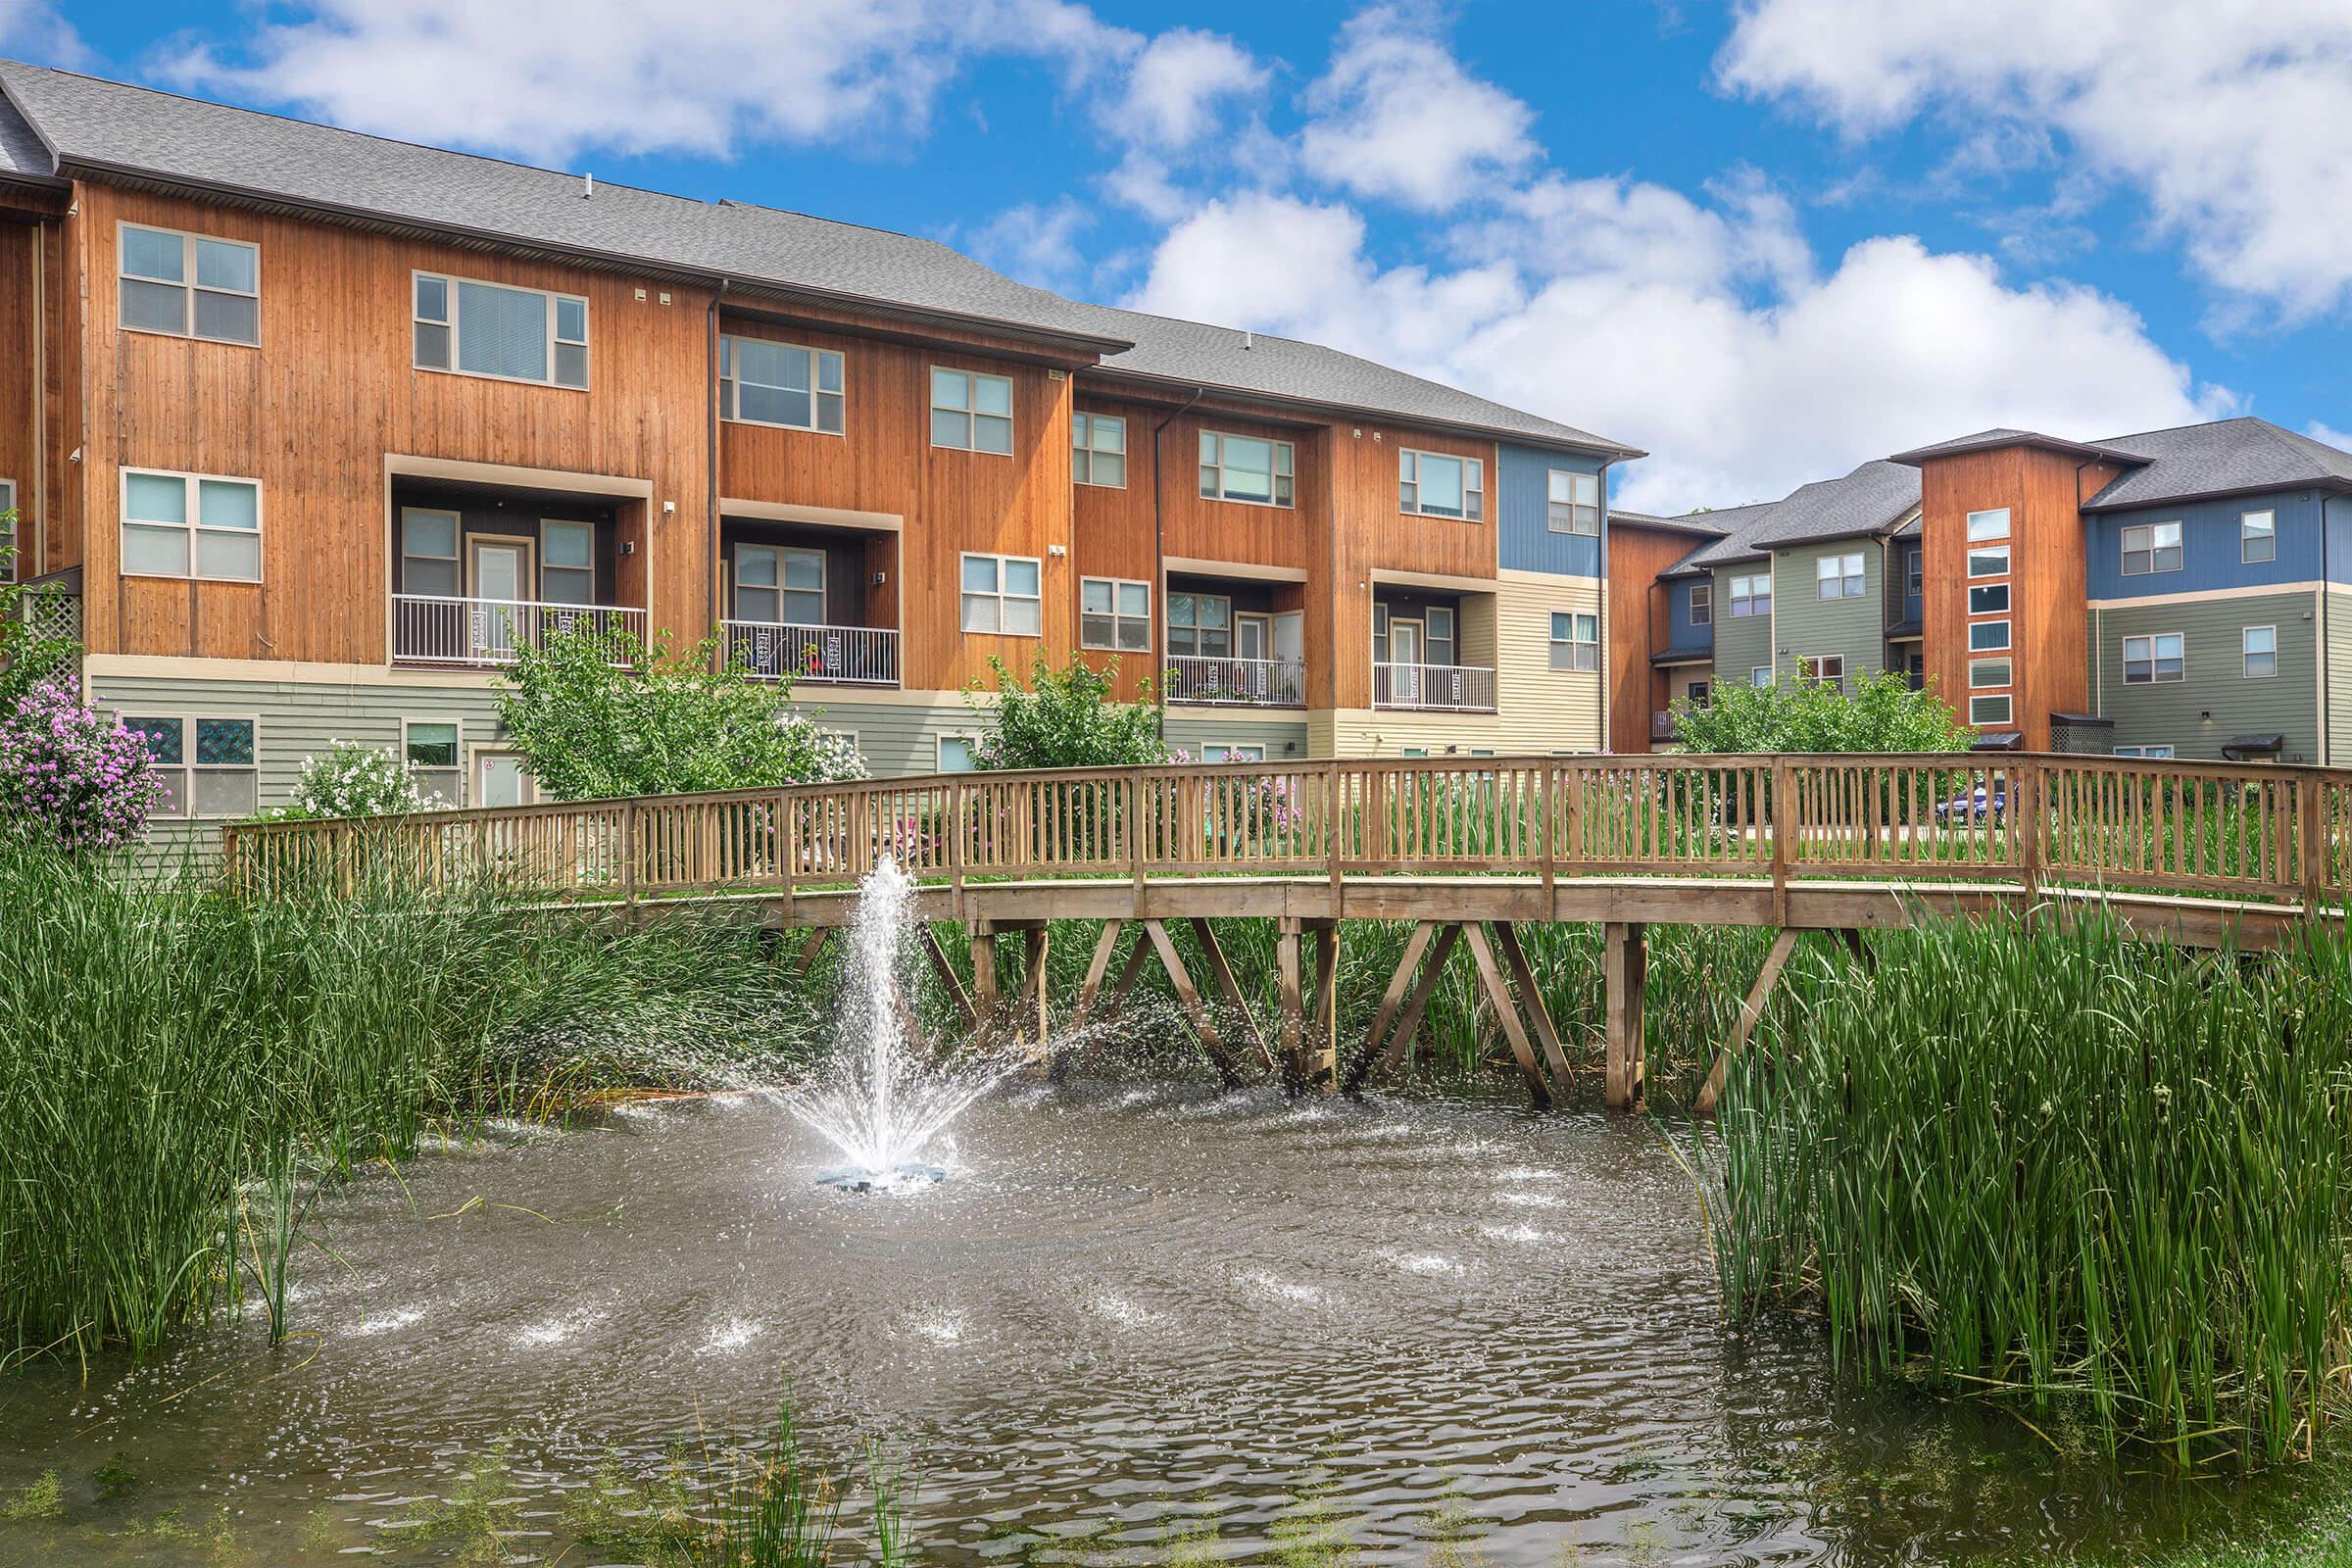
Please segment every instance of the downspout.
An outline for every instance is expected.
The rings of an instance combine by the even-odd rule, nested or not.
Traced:
[[[33,425],[32,497],[33,528],[24,530],[21,514],[18,533],[19,557],[17,576],[38,575],[49,570],[48,533],[49,521],[46,477],[50,459],[46,443],[46,371],[47,328],[45,284],[47,224],[38,222],[31,224],[33,342],[32,421]],[[24,571],[23,550],[27,530],[32,538],[32,572]]]
[[[718,635],[720,618],[718,589],[720,558],[719,457],[720,420],[718,360],[718,312],[732,281],[722,275],[707,312],[708,436],[707,477],[708,555],[706,564],[706,602],[708,609],[705,635]],[[648,600],[651,604],[651,563],[649,559]]]
[[[2321,573],[2318,601],[2317,644],[2319,672],[2319,765],[2330,765],[2334,739],[2330,733],[2329,680],[2331,656],[2328,639],[2328,606],[2331,580],[2328,569],[2328,508],[2332,497],[2326,491],[2321,492]]]
[[[1155,566],[1158,623],[1162,629],[1162,648],[1159,680],[1163,688],[1166,671],[1165,633],[1167,625],[1167,574],[1165,570],[1163,498],[1164,482],[1160,436],[1166,426],[1192,410],[1204,394],[1204,388],[1197,386],[1186,403],[1154,423],[1152,430],[1152,455],[1153,473],[1154,563]],[[1158,709],[1159,740],[1165,750],[1165,692],[1162,688]]]
[[[1599,657],[1600,671],[1596,750],[1604,755],[1612,751],[1610,726],[1611,658],[1616,632],[1608,612],[1610,601],[1608,549],[1609,539],[1608,471],[1610,465],[1604,460],[1597,467],[1597,500],[1599,511],[1599,530],[1597,541],[1599,587],[1597,610],[1602,632]]]
[[[2103,627],[2096,612],[2088,605],[2089,543],[2083,534],[2082,474],[2093,460],[2086,459],[2077,464],[2074,474],[2074,485],[2077,501],[2077,533],[2083,554],[2085,570],[2085,614],[2086,632],[2091,648],[2096,651],[2095,660],[2085,671],[2088,701],[2085,708],[2095,716],[2103,717]],[[2012,565],[2012,583],[2017,581],[2014,560]],[[2012,636],[2013,650],[2019,640]],[[2013,681],[2017,670],[2013,664]]]

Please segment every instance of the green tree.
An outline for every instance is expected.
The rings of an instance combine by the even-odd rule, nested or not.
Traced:
[[[1678,698],[1672,708],[1678,740],[1689,752],[1720,754],[1811,753],[1921,753],[1966,751],[1973,733],[1933,690],[1913,690],[1901,671],[1884,671],[1862,681],[1849,693],[1828,682],[1783,680],[1762,688],[1740,684],[1718,687],[1705,708]]]
[[[754,681],[739,662],[716,666],[717,639],[707,639],[682,653],[670,653],[666,637],[651,645],[628,631],[556,631],[537,648],[521,647],[500,676],[499,714],[544,792],[560,801],[765,787],[866,777],[866,770],[852,742],[819,729],[812,715],[787,706],[790,681]]]
[[[999,660],[990,660],[998,683],[993,703],[974,684],[965,701],[991,726],[976,748],[975,764],[983,769],[1094,768],[1156,764],[1170,760],[1160,732],[1163,703],[1148,681],[1142,702],[1124,703],[1112,698],[1115,662],[1097,669],[1075,658],[1066,669],[1054,670],[1041,654],[1034,662],[1026,690]]]
[[[70,673],[79,648],[73,637],[54,631],[51,611],[65,599],[62,591],[52,587],[34,588],[10,580],[0,580],[0,711],[12,710],[35,685],[55,674]],[[20,518],[16,509],[0,510],[0,568],[10,567],[21,556],[15,544]],[[0,579],[13,579],[18,573],[0,569]]]

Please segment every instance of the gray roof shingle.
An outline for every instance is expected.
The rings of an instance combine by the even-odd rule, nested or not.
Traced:
[[[2100,445],[2132,456],[2138,465],[2120,475],[2084,504],[2085,511],[2133,507],[2203,496],[2307,486],[2352,489],[2352,454],[2252,416],[2111,438]]]
[[[1689,533],[1700,537],[1721,537],[1729,530],[1718,519],[1720,514],[1704,512],[1669,516],[1642,514],[1612,508],[1607,516],[1612,527],[1622,524]]]
[[[1763,557],[1772,549],[1888,531],[1920,505],[1919,472],[1889,460],[1873,460],[1838,478],[1808,483],[1782,500],[1715,511],[1702,515],[1725,531],[1723,536],[1695,549],[1666,574],[1680,575]]]
[[[600,182],[590,198],[580,176],[368,135],[16,62],[0,61],[0,91],[56,148],[60,164],[241,194],[259,200],[643,267],[732,278],[739,283],[963,318],[1069,339],[1107,354],[1107,371],[1336,408],[1358,409],[1614,455],[1640,456],[1622,444],[1326,347],[1261,334],[1245,350],[1241,331],[1080,303],[1013,280],[935,241],[759,206],[707,202]],[[12,156],[37,155],[42,173],[51,168],[44,148],[13,148],[0,114],[0,171]]]
[[[46,180],[54,177],[54,159],[36,131],[4,98],[0,96],[0,177]]]

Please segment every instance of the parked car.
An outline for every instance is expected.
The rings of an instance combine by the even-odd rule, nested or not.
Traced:
[[[1938,825],[1999,823],[2005,811],[2005,780],[1988,785],[1980,783],[1970,791],[1938,805],[1934,812]]]

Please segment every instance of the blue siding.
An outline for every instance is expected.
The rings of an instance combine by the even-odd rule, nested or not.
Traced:
[[[1547,526],[1548,471],[1557,468],[1592,473],[1601,471],[1599,459],[1500,444],[1497,449],[1498,473],[1495,482],[1495,509],[1498,526],[1498,563],[1503,568],[1593,577],[1602,575],[1601,542],[1597,537],[1553,533]],[[1607,502],[1605,475],[1599,497],[1604,517]]]
[[[1674,580],[1668,584],[1666,596],[1669,618],[1669,648],[1684,649],[1712,646],[1712,624],[1696,625],[1692,622],[1690,607],[1691,589],[1699,584],[1693,581]]]
[[[2352,497],[2340,494],[2324,494],[2321,501],[2325,519],[2326,543],[2326,577],[2335,582],[2352,582]]]
[[[1922,593],[1910,592],[1910,562],[1925,548],[1918,538],[1899,538],[1891,541],[1890,557],[1902,586],[1903,608],[1900,619],[1912,622],[1922,622],[1924,618],[1924,571],[1922,575]]]
[[[2089,598],[2104,600],[2316,581],[2322,577],[2322,509],[2317,491],[2288,491],[2090,514],[2085,525]],[[2126,575],[2121,570],[2121,534],[2126,526],[2177,520],[2182,522],[2183,567],[2178,571]],[[2240,514],[2257,509],[2275,512],[2278,535],[2275,561],[2247,564],[2241,559]],[[2347,520],[2338,506],[2328,523],[2339,538],[2329,548],[2328,566],[2340,576],[2348,570],[2340,549]]]

